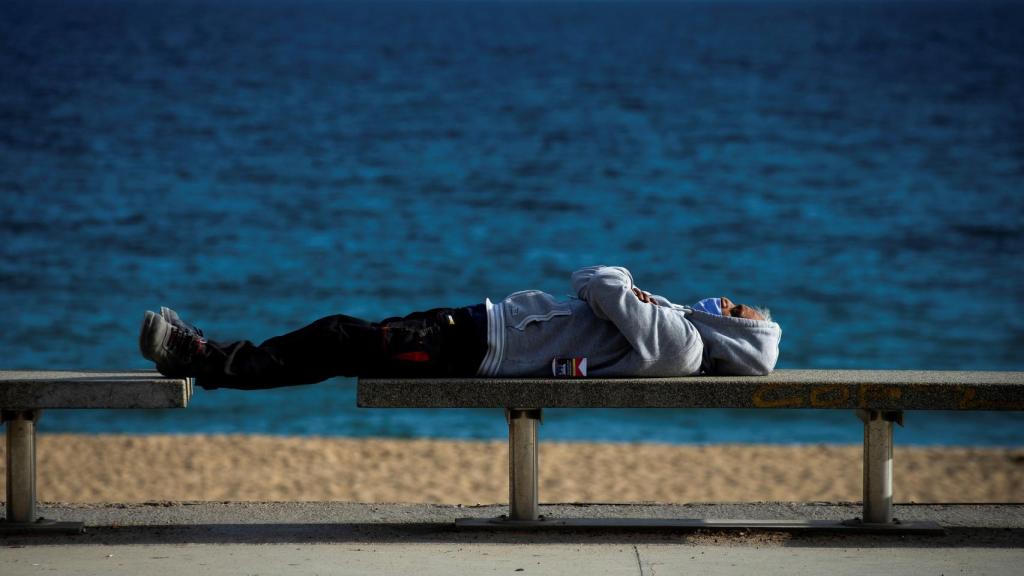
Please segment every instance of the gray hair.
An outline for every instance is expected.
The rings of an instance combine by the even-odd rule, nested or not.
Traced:
[[[767,307],[753,306],[751,307],[763,317],[765,321],[772,321],[771,311]]]

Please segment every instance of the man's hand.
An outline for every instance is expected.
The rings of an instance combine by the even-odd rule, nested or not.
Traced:
[[[641,302],[657,305],[657,303],[651,299],[651,293],[642,290],[638,287],[632,287],[632,291]]]

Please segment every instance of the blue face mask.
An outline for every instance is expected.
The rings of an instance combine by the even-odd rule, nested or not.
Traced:
[[[721,298],[707,298],[699,301],[691,307],[695,310],[699,310],[706,313],[715,315],[722,316],[721,302]]]

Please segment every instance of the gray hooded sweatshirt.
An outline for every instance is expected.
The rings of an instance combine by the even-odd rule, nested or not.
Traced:
[[[702,374],[763,375],[771,372],[777,360],[782,328],[773,322],[718,316],[675,304],[660,296],[651,296],[658,305],[641,302],[633,292],[633,277],[624,267],[594,266],[576,271],[571,277],[575,299],[559,300],[549,294],[537,290],[517,292],[496,304],[486,300],[488,319],[488,350],[479,370],[479,376],[551,377],[553,358],[587,358],[587,375],[595,377],[621,377],[632,376],[663,377]]]

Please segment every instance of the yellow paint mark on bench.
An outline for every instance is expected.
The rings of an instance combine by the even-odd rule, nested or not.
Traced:
[[[858,407],[863,408],[867,408],[873,405],[882,404],[887,404],[891,402],[898,401],[902,398],[902,390],[896,386],[873,384],[863,384],[858,386]]]
[[[1019,410],[1024,409],[1024,401],[1001,401],[978,398],[978,388],[974,387],[960,386],[958,390],[960,397],[958,405],[959,409],[968,410]]]
[[[848,387],[844,385],[833,384],[835,385],[825,385],[813,387],[810,392],[810,406],[818,408],[825,408],[844,406],[850,398],[850,391]]]
[[[774,408],[801,407],[806,404],[806,400],[800,389],[790,385],[770,384],[766,384],[761,386],[753,393],[751,401],[756,408]]]

